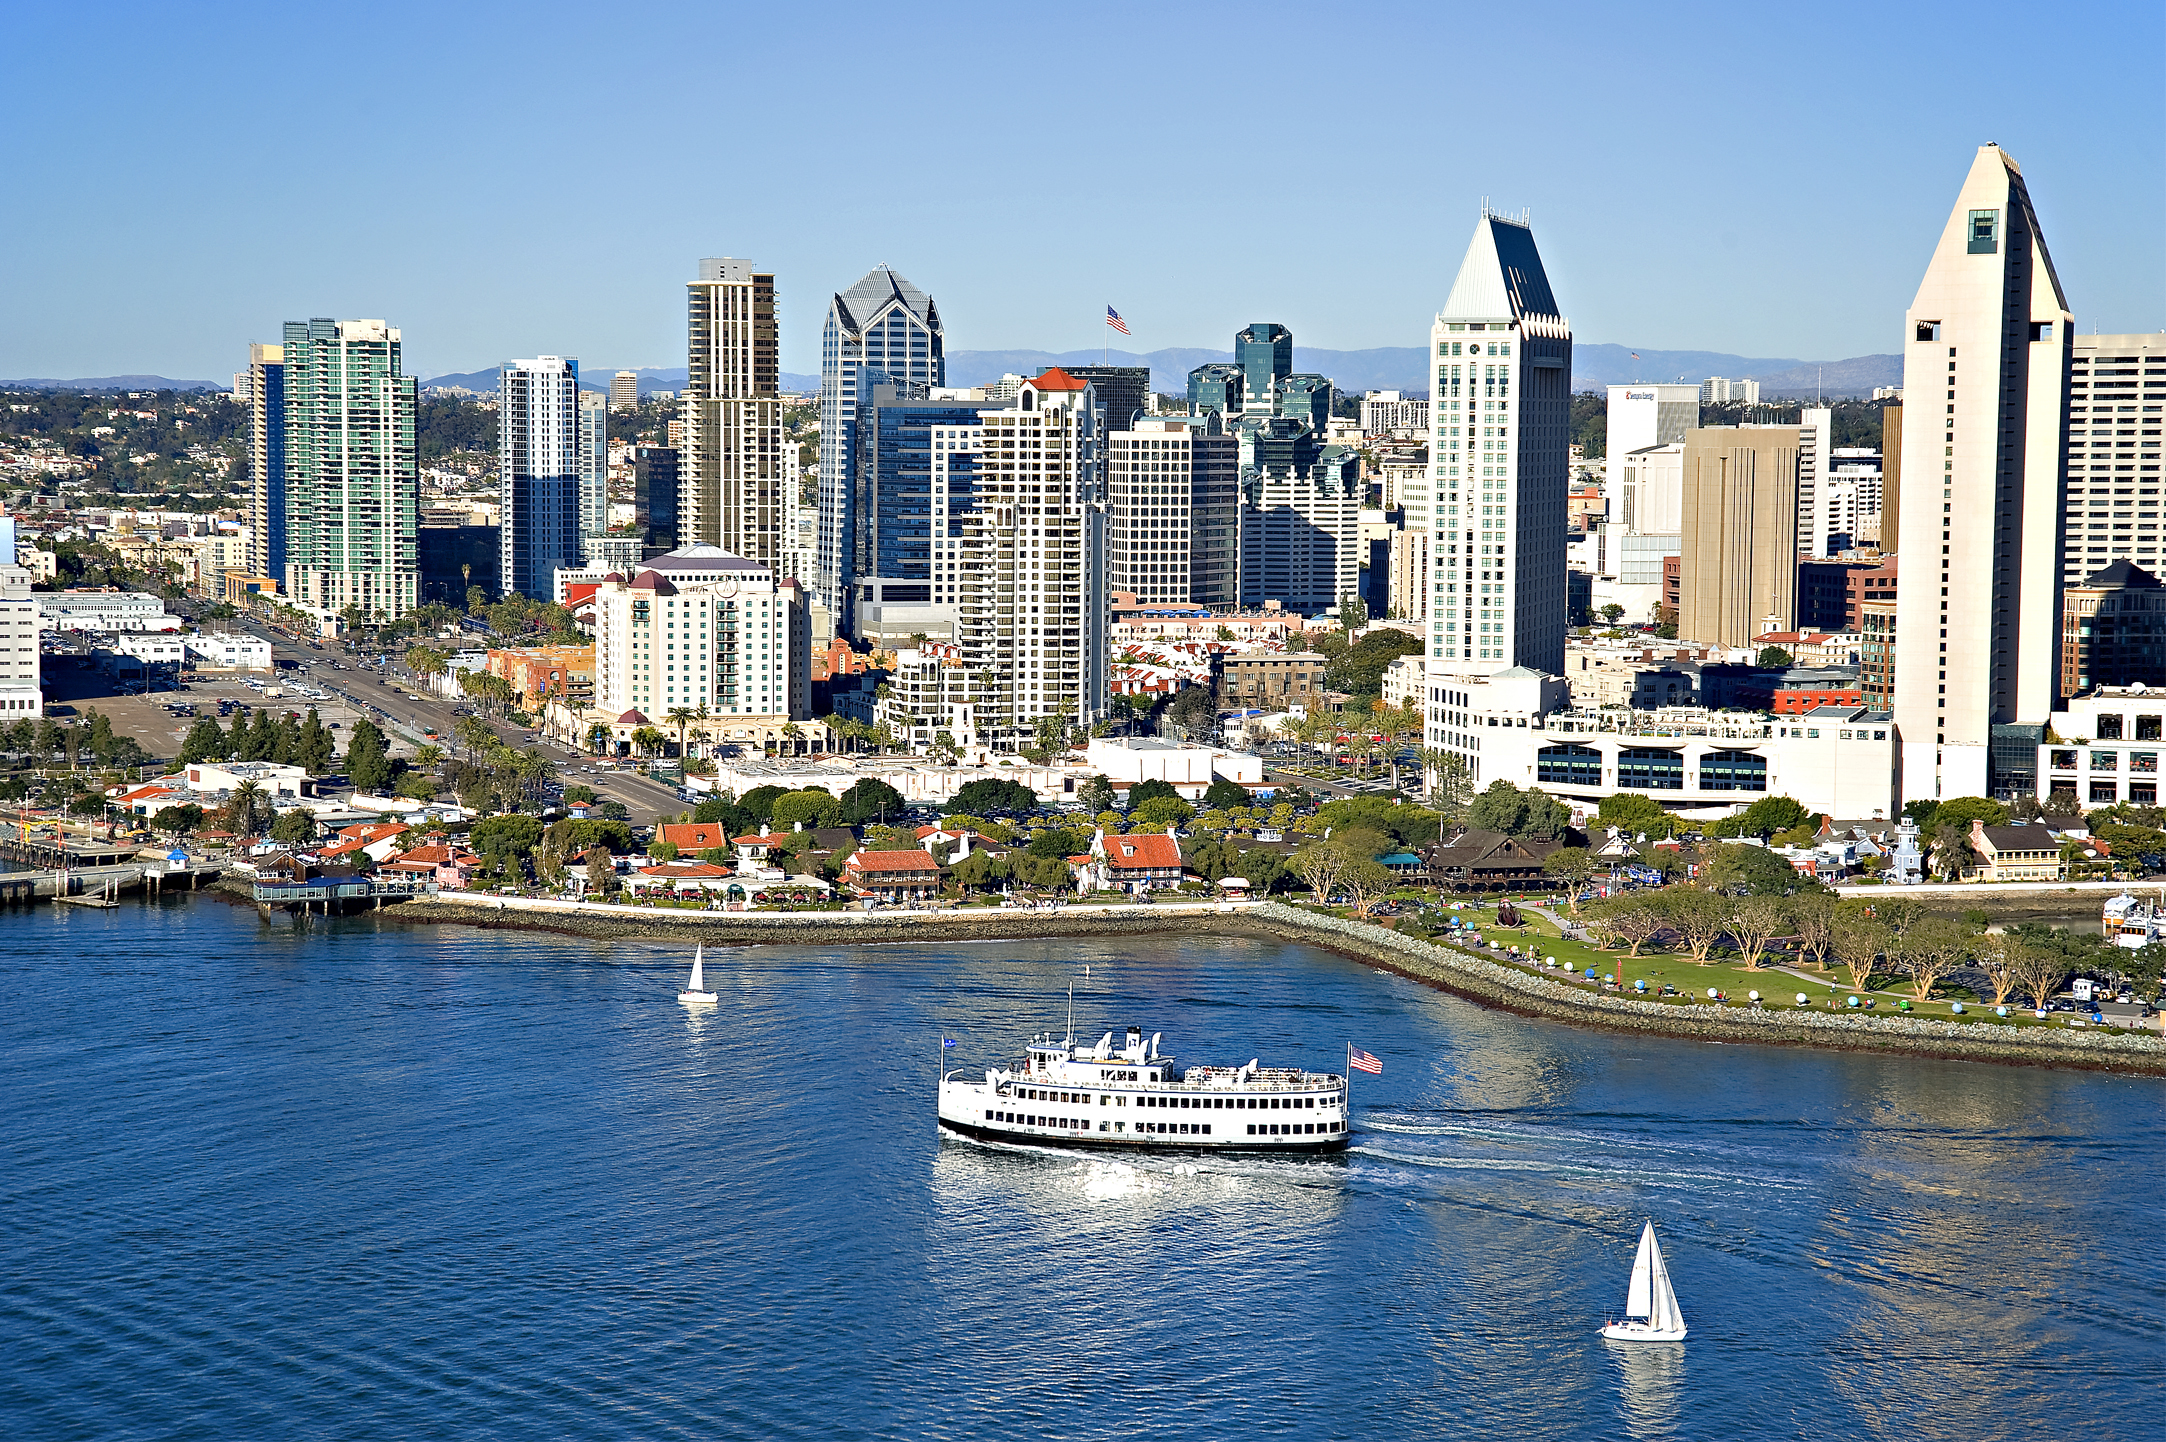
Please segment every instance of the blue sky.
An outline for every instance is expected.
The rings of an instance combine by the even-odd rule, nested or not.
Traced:
[[[954,349],[1095,347],[1109,300],[1131,323],[1131,349],[1225,345],[1241,323],[1279,319],[1305,344],[1340,349],[1423,343],[1484,197],[1502,211],[1529,207],[1554,286],[1581,340],[1822,360],[1897,348],[1899,320],[1978,143],[1998,141],[2022,162],[2080,328],[2166,328],[2166,132],[2156,108],[2166,9],[2158,4],[1752,5],[1122,5],[880,5],[16,5],[0,77],[7,149],[0,376],[149,373],[220,379],[288,316],[381,316],[404,328],[410,371],[427,376],[550,351],[602,366],[683,364],[683,286],[700,255],[745,255],[776,271],[784,305],[784,369],[812,372],[826,297],[883,261],[935,294]]]

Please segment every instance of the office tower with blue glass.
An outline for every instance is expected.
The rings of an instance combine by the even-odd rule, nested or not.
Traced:
[[[554,598],[554,572],[581,565],[582,419],[576,360],[552,356],[506,362],[499,375],[499,465],[501,485],[500,583],[504,590],[544,601]]]

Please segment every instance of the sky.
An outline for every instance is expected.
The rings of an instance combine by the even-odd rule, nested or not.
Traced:
[[[1241,324],[1276,319],[1308,347],[1423,345],[1482,206],[1528,211],[1553,285],[1580,341],[1819,360],[1899,350],[1901,319],[1978,144],[1997,141],[2021,163],[2079,330],[2166,329],[2166,132],[2156,110],[2166,8],[2156,3],[1743,5],[1239,4],[1043,6],[638,4],[233,4],[14,5],[0,62],[0,120],[8,137],[0,237],[0,376],[225,378],[288,317],[382,317],[403,328],[408,373],[426,377],[543,353],[579,355],[586,370],[684,364],[684,287],[701,255],[745,256],[778,275],[786,372],[815,372],[825,303],[875,264],[890,263],[940,303],[950,350],[1097,347],[1108,303],[1130,324],[1129,350],[1228,345]]]

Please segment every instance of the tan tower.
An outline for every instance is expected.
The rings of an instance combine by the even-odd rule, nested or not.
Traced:
[[[1685,432],[1678,637],[1709,645],[1748,646],[1763,632],[1795,628],[1800,430],[1796,427],[1736,428],[1694,428]]]
[[[733,554],[773,565],[779,560],[782,492],[782,409],[779,394],[779,343],[773,274],[756,272],[750,261],[712,257],[699,262],[699,278],[688,285],[688,384],[681,400],[685,435],[680,469],[679,542],[706,542]]]
[[[1995,726],[2046,722],[2059,673],[2061,458],[2072,322],[2019,169],[1997,146],[1978,151],[1905,321],[1905,360],[1894,712],[1902,743],[1904,799],[1989,795],[1994,788],[1988,756]]]

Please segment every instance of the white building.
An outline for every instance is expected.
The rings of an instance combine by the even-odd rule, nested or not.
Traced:
[[[1802,555],[1824,558],[1834,553],[1829,548],[1830,536],[1839,529],[1832,517],[1839,503],[1830,488],[1828,475],[1832,462],[1832,412],[1827,408],[1806,407],[1801,410],[1796,489],[1797,523],[1797,550]]]
[[[1142,738],[1092,738],[1085,751],[1085,772],[1104,776],[1118,788],[1132,786],[1150,779],[1172,784],[1185,800],[1199,800],[1215,780],[1224,779],[1255,788],[1263,783],[1262,761],[1256,755],[1215,747]]]
[[[556,570],[579,565],[582,528],[582,429],[585,394],[579,391],[577,360],[549,355],[507,362],[500,370],[498,402],[499,466],[502,488],[499,571],[501,588],[537,599],[552,595]]]
[[[2056,738],[2040,746],[2037,759],[2037,795],[2042,802],[2057,792],[2073,797],[2084,810],[2124,802],[2145,807],[2158,805],[2161,756],[2166,753],[2166,688],[2139,684],[2099,689],[2068,699],[2066,712],[2054,715]]]
[[[188,650],[184,637],[176,634],[159,632],[131,632],[118,634],[111,638],[110,649],[120,655],[130,657],[149,665],[169,666],[177,669],[184,663]]]
[[[577,448],[578,500],[578,525],[581,536],[597,535],[608,529],[608,442],[607,417],[610,404],[608,396],[598,392],[580,390],[577,395],[578,425]]]
[[[227,799],[243,782],[252,782],[274,802],[296,800],[301,796],[310,779],[305,769],[297,766],[261,761],[193,762],[177,777],[189,790],[204,798]]]
[[[42,623],[29,569],[18,566],[0,565],[0,718],[9,721],[43,716],[40,634]]]
[[[1222,419],[1216,416],[1139,418],[1132,427],[1109,434],[1106,469],[1107,539],[1106,568],[1110,590],[1131,592],[1141,604],[1233,605],[1239,598],[1239,443],[1223,433]]]
[[[2089,575],[2123,558],[2155,574],[2163,568],[2160,536],[2161,420],[2166,404],[2166,332],[2120,335],[2079,335],[2074,338],[2066,429],[2067,501],[2063,532],[2063,585],[2079,585]]]
[[[1686,431],[1700,424],[1700,390],[1687,384],[1636,384],[1607,386],[1605,445],[1605,488],[1609,494],[1616,494],[1619,459],[1647,448],[1682,443]]]
[[[1573,568],[1590,575],[1590,610],[1598,616],[1606,606],[1614,604],[1623,607],[1622,622],[1635,625],[1651,621],[1663,598],[1665,559],[1681,554],[1681,534],[1642,534],[1619,522],[1595,527],[1567,545]]]
[[[2071,322],[2020,172],[2004,151],[1982,146],[1966,177],[1905,322],[1903,493],[1897,599],[1894,713],[1902,738],[1902,789],[1905,799],[1992,794],[1988,753],[1994,724],[2044,724],[2057,690],[2060,631],[2061,445],[2066,417]]]
[[[1733,404],[1756,405],[1760,404],[1760,382],[1752,379],[1728,379],[1721,377],[1710,377],[1699,386],[1699,401],[1701,405],[1726,405]]]
[[[1426,659],[1418,654],[1395,658],[1384,670],[1380,686],[1380,698],[1387,706],[1400,707],[1411,704],[1420,706],[1425,695],[1426,681]]]
[[[1485,212],[1430,337],[1436,380],[1431,460],[1437,475],[1429,627],[1432,692],[1452,677],[1530,665],[1550,674],[1561,669],[1568,601],[1565,550],[1571,328],[1558,308],[1528,226]]]
[[[1856,708],[1824,707],[1803,715],[1765,715],[1677,706],[1651,710],[1576,710],[1569,704],[1566,682],[1521,667],[1486,676],[1461,678],[1431,699],[1449,734],[1446,744],[1466,758],[1477,791],[1499,779],[1545,791],[1565,803],[1592,811],[1608,794],[1638,793],[1682,814],[1710,817],[1734,811],[1768,795],[1788,795],[1812,811],[1844,817],[1891,817],[1898,806],[1893,783],[1896,743],[1889,715]]]
[[[1678,441],[1640,448],[1617,456],[1609,478],[1608,495],[1615,498],[1617,510],[1614,518],[1633,534],[1676,535],[1682,530],[1684,442]]]
[[[605,579],[595,589],[595,711],[612,718],[636,710],[660,728],[674,710],[701,711],[719,721],[746,718],[806,719],[809,714],[810,636],[803,592],[790,582],[778,582],[768,566],[704,545],[693,545],[654,559],[633,580]]]
[[[780,560],[782,451],[787,443],[783,434],[774,275],[758,271],[749,259],[701,258],[696,279],[687,285],[688,381],[682,399],[684,438],[680,452],[677,536],[682,543],[712,545],[770,568]]]
[[[1361,408],[1361,432],[1371,435],[1406,431],[1426,433],[1431,427],[1430,400],[1404,397],[1397,390],[1372,390],[1365,394]]]
[[[119,591],[115,589],[83,589],[58,592],[40,592],[34,598],[41,630],[126,631],[172,631],[181,629],[180,618],[165,614],[162,599],[148,593]]]
[[[186,635],[183,639],[186,654],[193,657],[197,668],[272,670],[271,645],[267,640],[245,633],[198,632]]]
[[[1303,614],[1320,614],[1359,590],[1361,565],[1360,522],[1365,490],[1352,456],[1341,457],[1328,450],[1303,474],[1293,465],[1267,467],[1243,481],[1248,495],[1240,511],[1240,603],[1253,607],[1274,599]]]

